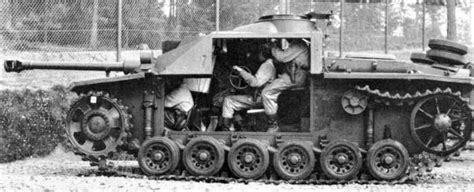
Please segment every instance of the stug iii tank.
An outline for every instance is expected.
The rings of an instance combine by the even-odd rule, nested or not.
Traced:
[[[310,14],[305,16],[291,15],[274,15],[264,16],[254,23],[228,31],[221,31],[176,41],[163,42],[164,54],[154,57],[145,54],[135,61],[97,64],[87,63],[53,63],[7,60],[4,64],[7,72],[37,69],[54,69],[124,71],[127,75],[117,77],[75,82],[70,86],[70,90],[81,96],[71,107],[67,117],[67,135],[79,155],[93,162],[101,162],[122,149],[136,155],[142,173],[157,178],[217,179],[284,181],[309,183],[349,181],[402,182],[415,176],[436,156],[448,156],[463,147],[470,138],[474,94],[472,72],[464,66],[466,62],[462,60],[468,49],[450,41],[436,40],[430,42],[431,51],[426,54],[416,54],[412,59],[417,62],[399,61],[391,57],[376,55],[347,55],[343,57],[328,57],[323,47],[324,35],[315,24],[315,19],[328,19],[328,14]],[[282,47],[291,40],[303,40],[308,47],[309,55],[308,79],[304,85],[283,91],[278,100],[279,132],[266,132],[266,119],[261,106],[241,111],[234,116],[234,125],[230,131],[218,131],[222,124],[221,109],[223,95],[249,94],[254,92],[232,70],[233,66],[241,66],[254,73],[260,64],[256,60],[257,48],[272,41]],[[191,91],[194,103],[181,128],[177,130],[165,125],[166,97],[172,90],[169,85],[183,80]]]

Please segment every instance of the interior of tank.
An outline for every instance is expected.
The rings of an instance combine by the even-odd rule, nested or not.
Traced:
[[[238,78],[238,74],[232,70],[232,66],[238,66],[248,71],[252,74],[256,73],[262,62],[259,59],[259,50],[263,45],[278,40],[269,38],[228,38],[226,39],[214,39],[213,43],[215,62],[214,70],[209,83],[209,78],[201,78],[194,87],[204,87],[204,91],[195,91],[191,89],[195,104],[192,110],[187,124],[189,129],[194,131],[211,129],[218,131],[222,120],[222,107],[225,96],[236,95],[251,95],[254,100],[259,99],[261,91],[264,86],[257,88],[253,88],[247,85],[242,79]],[[309,131],[310,102],[309,77],[308,82],[302,87],[293,88],[282,92],[278,99],[278,113],[280,132],[302,132]],[[233,127],[235,131],[266,131],[266,117],[262,103],[249,109],[236,112],[233,119]],[[279,74],[283,73],[283,64],[275,64],[277,72],[276,79]],[[167,77],[169,82],[175,82],[177,77]],[[171,91],[168,85],[166,92]]]

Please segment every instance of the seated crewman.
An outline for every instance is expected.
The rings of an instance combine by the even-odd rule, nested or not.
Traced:
[[[265,45],[265,46],[260,47],[260,51],[258,56],[259,62],[262,62],[255,75],[249,73],[238,66],[232,67],[239,72],[239,74],[250,87],[258,88],[262,88],[269,83],[275,78],[276,74],[276,69],[271,58],[271,53],[269,47]],[[222,114],[223,120],[222,131],[230,131],[233,116],[235,111],[239,111],[243,109],[248,109],[255,106],[261,105],[262,101],[260,97],[254,98],[250,95],[231,95],[224,98],[222,109]]]
[[[282,91],[295,87],[300,87],[304,85],[309,72],[309,46],[307,42],[301,39],[295,39],[288,42],[289,46],[277,46],[274,44],[271,49],[272,55],[275,62],[284,64],[284,73],[281,74],[273,81],[262,90],[262,100],[265,112],[268,119],[268,125],[267,132],[278,132],[279,130],[277,114],[278,108],[278,98]]]
[[[171,129],[176,131],[180,131],[187,128],[185,127],[186,123],[187,117],[194,104],[193,98],[190,90],[184,82],[180,81],[172,81],[167,83],[171,91],[167,94],[166,94],[164,103],[165,107],[165,113],[164,124],[166,128]]]

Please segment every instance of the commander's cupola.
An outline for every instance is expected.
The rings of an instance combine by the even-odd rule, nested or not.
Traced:
[[[309,32],[316,30],[315,23],[310,20],[307,16],[298,15],[282,14],[275,15],[269,15],[260,17],[255,23],[235,28],[233,31],[250,32],[265,32],[269,33],[288,32],[302,33]]]

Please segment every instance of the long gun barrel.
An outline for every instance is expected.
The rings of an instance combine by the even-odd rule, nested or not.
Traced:
[[[140,66],[140,61],[127,60],[120,62],[95,63],[68,62],[51,62],[31,61],[9,60],[5,60],[4,67],[6,72],[20,72],[24,70],[39,69],[44,69],[67,70],[76,70],[99,71],[122,71],[126,73],[132,73],[137,72]]]

